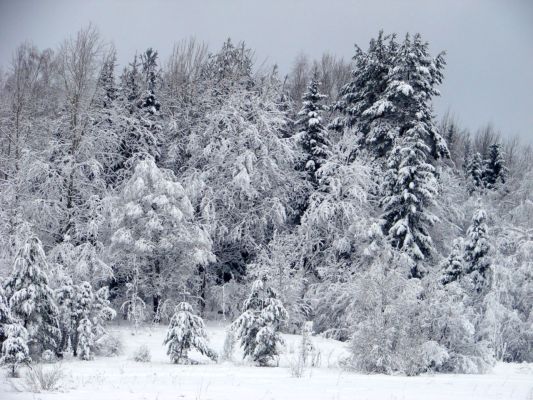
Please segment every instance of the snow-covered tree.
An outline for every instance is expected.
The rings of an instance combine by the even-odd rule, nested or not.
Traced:
[[[395,132],[387,117],[387,113],[393,107],[385,93],[389,73],[393,66],[393,58],[396,54],[398,46],[394,35],[386,35],[381,30],[376,38],[371,39],[367,52],[356,46],[356,53],[353,58],[354,62],[354,68],[351,72],[353,79],[341,89],[340,98],[335,107],[341,112],[341,116],[333,123],[335,127],[357,132],[361,135],[356,141],[369,148],[378,155],[383,156],[390,149]],[[356,152],[352,145],[352,153]],[[350,154],[352,159],[354,154]]]
[[[495,143],[491,145],[490,144],[488,158],[484,161],[483,170],[483,181],[486,187],[490,188],[494,188],[497,183],[505,183],[506,176],[507,172],[507,167],[505,166],[504,153],[503,155],[502,145],[498,143]]]
[[[296,217],[307,186],[295,169],[300,155],[291,139],[280,137],[286,123],[285,115],[269,96],[252,91],[238,90],[226,96],[222,104],[209,112],[205,117],[205,123],[194,128],[187,144],[187,151],[191,156],[185,167],[184,174],[186,186],[191,192],[191,198],[200,220],[205,222],[214,243],[213,249],[219,262],[214,266],[216,275],[228,275],[223,279],[241,278],[245,271],[245,264],[251,261],[260,247],[269,241],[275,230],[283,230],[287,223]]]
[[[84,360],[91,360],[93,357],[92,353],[92,349],[94,346],[94,339],[93,326],[89,318],[86,316],[80,320],[77,330],[77,353],[80,358]]]
[[[10,370],[11,377],[16,377],[17,370],[20,365],[30,363],[31,360],[27,343],[27,332],[25,328],[17,322],[7,325],[7,339],[2,344],[2,351],[0,360],[0,364],[7,366]]]
[[[426,272],[422,262],[432,255],[433,243],[428,229],[439,220],[432,212],[430,208],[435,205],[435,199],[438,189],[435,173],[435,169],[425,158],[430,148],[423,142],[418,125],[411,130],[406,132],[406,136],[397,143],[391,152],[388,162],[388,169],[385,178],[385,196],[381,202],[384,212],[383,217],[385,221],[384,230],[389,236],[392,243],[396,248],[406,253],[412,261],[409,270],[410,277],[420,277]]]
[[[57,351],[61,338],[61,332],[59,328],[59,319],[58,310],[53,297],[53,292],[49,286],[46,272],[48,268],[44,252],[39,239],[35,237],[30,237],[17,252],[12,272],[5,282],[4,286],[13,316],[19,321],[28,332],[28,343],[34,352],[41,354],[46,349]]]
[[[54,294],[59,313],[59,324],[61,332],[61,341],[59,345],[59,352],[61,353],[67,350],[70,341],[72,345],[72,337],[75,333],[77,327],[76,324],[75,308],[76,302],[76,287],[73,283],[71,277],[64,277],[60,283]]]
[[[466,170],[467,177],[469,178],[469,192],[472,193],[477,189],[483,188],[483,167],[481,154],[478,152],[476,152],[469,161]]]
[[[95,335],[95,340],[97,340],[101,337],[107,333],[105,326],[107,322],[113,320],[116,316],[116,311],[111,307],[109,297],[109,289],[106,285],[98,290],[94,294],[94,300],[91,313],[92,317],[93,331]]]
[[[443,276],[442,277],[442,281],[444,285],[455,281],[465,274],[464,253],[462,240],[458,239],[454,240],[452,249],[450,254],[441,267]]]
[[[0,345],[7,337],[7,331],[10,324],[14,322],[12,317],[7,298],[6,298],[4,290],[0,284]]]
[[[467,231],[467,237],[465,247],[464,259],[467,271],[471,279],[477,293],[485,293],[491,287],[491,262],[489,253],[491,249],[488,233],[488,228],[486,223],[487,215],[485,209],[479,209],[474,212],[471,225]]]
[[[397,138],[392,140],[393,147],[388,156],[386,177],[384,185],[384,197],[381,203],[384,210],[384,227],[394,246],[407,254],[412,260],[409,273],[413,277],[421,277],[424,273],[422,262],[432,255],[433,245],[428,228],[438,221],[432,210],[438,190],[435,167],[431,163],[431,158],[450,157],[445,141],[438,131],[433,119],[431,99],[439,93],[435,86],[441,83],[444,60],[441,54],[434,58],[429,55],[427,43],[423,42],[421,37],[418,33],[412,39],[407,35],[394,58],[394,67],[389,72],[385,95],[390,103],[393,128],[397,133]]]
[[[233,322],[231,328],[235,331],[244,351],[244,357],[249,357],[259,365],[264,366],[268,365],[271,360],[279,354],[279,345],[284,342],[279,333],[280,328],[288,318],[288,314],[283,305],[274,292],[267,284],[266,277],[253,282],[251,293],[249,297],[245,302],[243,306],[243,312],[239,318]]]
[[[126,301],[121,305],[121,309],[125,314],[126,318],[134,323],[135,332],[141,323],[146,319],[146,304],[140,296],[140,290],[139,286],[140,282],[139,273],[139,269],[134,258],[132,275],[129,282],[126,285]]]
[[[62,340],[59,349],[61,352],[67,350],[69,343],[72,348],[73,354],[88,360],[92,357],[91,352],[94,348],[94,342],[104,335],[106,331],[104,326],[106,322],[111,320],[115,317],[116,313],[109,305],[110,303],[108,299],[109,291],[107,287],[103,287],[94,293],[90,282],[83,282],[77,285],[73,285],[71,278],[66,278],[55,292],[55,296],[60,313],[60,324],[62,335]],[[84,335],[83,343],[80,344],[81,339],[80,334]],[[91,334],[86,330],[91,327]]]
[[[202,354],[216,361],[217,359],[217,354],[209,348],[207,341],[207,335],[202,318],[194,314],[191,305],[185,302],[181,302],[176,307],[174,315],[172,316],[164,343],[167,347],[167,353],[170,357],[173,363],[190,363],[191,361],[188,357],[188,351],[194,348]]]
[[[204,230],[193,218],[194,210],[183,186],[177,182],[171,171],[158,169],[153,158],[148,157],[137,163],[132,176],[124,185],[117,199],[114,218],[115,231],[111,239],[116,260],[116,274],[125,277],[131,276],[132,264],[140,269],[138,276],[140,292],[152,298],[154,315],[156,315],[162,298],[170,295],[172,290],[188,283],[199,265],[204,265],[214,260],[211,250],[211,240]]]
[[[319,83],[318,69],[315,69],[311,80],[307,89],[302,98],[302,107],[298,114],[299,119],[297,120],[298,138],[303,148],[305,155],[304,164],[304,168],[309,174],[311,182],[316,186],[319,182],[316,173],[328,156],[330,146],[327,131],[323,124],[321,115],[327,108],[322,104],[326,96],[319,92],[320,81]]]

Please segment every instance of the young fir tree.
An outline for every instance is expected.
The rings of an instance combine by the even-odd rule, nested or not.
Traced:
[[[299,138],[305,154],[304,164],[304,168],[309,174],[311,183],[316,187],[318,184],[317,170],[321,167],[328,155],[329,142],[326,128],[323,127],[321,113],[327,109],[322,103],[326,96],[320,93],[319,88],[320,85],[317,67],[315,68],[312,79],[307,90],[302,98],[302,108],[298,114],[299,119],[297,122],[299,129]]]
[[[27,332],[25,328],[17,322],[15,322],[6,327],[7,339],[2,343],[1,352],[0,364],[7,366],[10,370],[10,375],[15,378],[18,367],[22,364],[26,364],[31,362],[31,360],[27,343]]]
[[[76,299],[74,307],[75,331],[73,336],[72,345],[74,350],[74,354],[85,360],[89,360],[92,358],[91,353],[91,347],[94,347],[94,336],[92,330],[92,324],[90,320],[90,315],[94,300],[94,296],[92,286],[87,282],[82,282],[77,288]]]
[[[464,260],[466,264],[466,269],[472,281],[473,286],[477,293],[485,293],[491,287],[491,264],[489,254],[491,248],[488,235],[488,228],[486,222],[486,211],[482,209],[478,209],[473,216],[471,225],[467,231],[467,239],[465,245]]]
[[[170,357],[173,363],[192,363],[188,356],[188,351],[192,348],[194,348],[204,355],[215,361],[217,360],[217,354],[209,348],[207,341],[207,335],[202,318],[193,314],[193,310],[190,304],[186,302],[181,302],[176,307],[175,312],[170,321],[166,337],[164,343],[167,347],[167,353]]]
[[[288,314],[280,300],[278,300],[275,293],[268,285],[265,276],[263,279],[257,280],[253,283],[251,294],[244,304],[244,311],[238,319],[232,324],[231,328],[235,331],[244,351],[244,357],[249,357],[261,366],[266,366],[275,357],[279,354],[279,345],[284,342],[279,333],[280,327],[288,318]]]
[[[7,279],[4,285],[13,316],[20,321],[29,334],[28,343],[37,354],[41,354],[43,350],[49,349],[57,352],[61,337],[61,332],[59,328],[59,319],[58,310],[53,298],[53,293],[48,283],[48,278],[45,272],[48,268],[44,252],[39,239],[35,237],[29,237],[17,252],[12,273]]]
[[[80,320],[77,330],[77,355],[83,360],[91,360],[93,357],[92,350],[94,347],[94,340],[93,325],[87,315]]]
[[[497,183],[505,183],[505,176],[507,172],[503,153],[501,144],[496,143],[491,145],[490,144],[488,159],[484,160],[483,173],[483,181],[486,187],[490,189],[493,189]]]
[[[453,244],[452,250],[450,254],[443,264],[442,269],[443,276],[442,277],[442,283],[445,285],[455,281],[459,279],[465,272],[465,268],[463,256],[464,253],[462,240],[456,239]]]
[[[483,179],[483,167],[481,154],[478,152],[476,152],[469,161],[466,170],[467,177],[469,182],[469,193],[472,194],[475,190],[483,188],[484,184]]]

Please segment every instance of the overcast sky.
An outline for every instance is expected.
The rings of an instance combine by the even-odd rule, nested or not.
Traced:
[[[192,35],[209,43],[212,49],[218,48],[226,37],[236,40],[245,40],[256,52],[258,59],[277,63],[283,71],[288,71],[296,55],[301,52],[316,58],[326,51],[348,58],[352,56],[354,42],[364,47],[380,29],[402,35],[406,32],[419,32],[430,42],[432,53],[446,49],[448,63],[445,74],[445,82],[441,88],[442,96],[436,103],[437,112],[441,114],[448,109],[456,115],[462,125],[473,130],[490,121],[507,136],[517,135],[533,144],[533,0],[262,0],[162,1],[108,0],[0,0],[0,63],[5,69],[16,46],[25,40],[31,41],[40,48],[55,47],[66,37],[91,22],[97,26],[105,39],[114,43],[118,50],[120,63],[127,62],[136,51],[151,47],[157,48],[164,59],[168,55],[174,42]]]

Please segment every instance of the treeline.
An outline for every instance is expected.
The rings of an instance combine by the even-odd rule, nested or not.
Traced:
[[[298,333],[313,320],[313,332],[349,342],[352,354],[346,365],[369,372],[418,374],[425,371],[478,372],[488,369],[495,359],[510,361],[532,360],[533,235],[533,151],[516,140],[505,140],[489,126],[471,135],[449,115],[437,123],[431,103],[444,77],[445,54],[431,55],[427,43],[418,34],[401,38],[379,32],[366,49],[358,48],[350,63],[328,55],[314,62],[299,56],[289,76],[281,77],[276,66],[256,68],[252,48],[227,40],[217,52],[195,40],[181,41],[165,63],[152,48],[137,55],[119,72],[114,47],[104,43],[93,26],[66,40],[57,50],[40,50],[27,43],[16,49],[9,72],[1,77],[0,132],[0,244],[7,316],[2,321],[21,321],[36,355],[46,349],[61,353],[68,345],[84,354],[104,333],[103,322],[112,318],[114,309],[133,322],[168,322],[177,303],[188,301],[204,316],[232,319],[240,314],[252,281],[266,277],[289,313],[283,329]],[[35,279],[44,295],[27,294]]]

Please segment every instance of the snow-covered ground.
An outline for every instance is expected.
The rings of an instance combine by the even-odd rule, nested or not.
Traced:
[[[122,356],[110,358],[98,357],[92,361],[69,360],[62,363],[65,374],[62,391],[53,393],[32,393],[15,391],[3,372],[0,382],[0,399],[103,400],[141,399],[146,400],[186,399],[207,400],[306,399],[389,400],[489,400],[493,399],[510,400],[514,399],[533,400],[533,364],[498,364],[491,373],[484,375],[430,375],[415,377],[372,375],[363,375],[345,371],[338,367],[337,360],[347,353],[342,343],[321,338],[313,338],[315,346],[321,351],[321,367],[307,369],[301,378],[292,378],[289,366],[291,359],[295,359],[300,336],[285,335],[286,346],[277,368],[259,368],[243,362],[240,350],[235,353],[235,362],[214,363],[194,353],[190,355],[201,363],[197,365],[177,365],[171,364],[162,344],[166,327],[143,328],[134,336],[129,326],[113,327],[114,333],[121,336],[124,344],[124,350]],[[212,323],[208,325],[211,346],[218,351],[222,350],[225,334],[223,325]],[[138,363],[131,359],[132,352],[144,343],[151,349],[152,359],[150,363]]]

